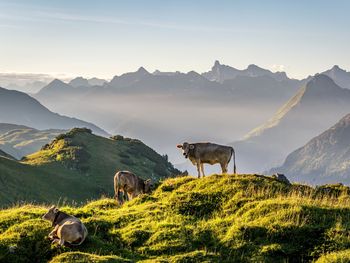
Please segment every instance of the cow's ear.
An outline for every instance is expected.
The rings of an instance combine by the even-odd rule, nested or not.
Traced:
[[[193,144],[192,143],[189,147],[190,149],[194,149],[195,148]]]
[[[183,148],[184,147],[180,144],[179,144],[175,147],[179,148]]]
[[[59,209],[55,207],[53,211],[54,211],[55,214],[59,212]]]
[[[147,179],[145,182],[145,184],[150,184],[151,183],[151,179]]]

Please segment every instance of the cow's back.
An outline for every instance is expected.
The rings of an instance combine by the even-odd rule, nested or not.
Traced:
[[[220,145],[212,143],[196,143],[195,142],[193,151],[190,154],[191,158],[192,156],[196,159],[199,159],[201,162],[206,163],[210,163],[212,164],[220,162],[227,162],[230,160],[232,153],[232,147],[228,146]]]

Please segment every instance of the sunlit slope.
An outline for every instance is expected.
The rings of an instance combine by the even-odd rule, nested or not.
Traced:
[[[59,248],[50,244],[45,237],[51,229],[50,223],[41,220],[41,215],[45,212],[45,207],[28,205],[0,211],[0,260],[7,262],[28,262],[32,260],[36,262],[103,262],[176,262],[311,262],[318,259],[324,263],[327,257],[348,258],[350,221],[349,188],[339,185],[315,188],[299,185],[288,185],[263,176],[247,175],[214,175],[200,179],[195,179],[191,176],[165,180],[153,194],[141,196],[119,208],[113,199],[101,199],[80,207],[64,206],[61,210],[79,217],[86,225],[90,234],[82,246],[70,248]],[[330,252],[334,253],[326,256]]]
[[[0,199],[0,205],[7,205],[14,201],[34,201],[41,202],[45,201],[56,202],[61,199],[78,202],[100,197],[102,195],[113,196],[113,178],[116,170],[128,170],[132,171],[142,178],[150,178],[155,182],[162,178],[180,173],[165,158],[138,140],[134,140],[117,136],[112,139],[96,136],[86,129],[74,129],[69,132],[58,136],[51,143],[46,145],[39,151],[24,158],[22,162],[11,161],[4,158],[0,159],[0,176],[4,181],[3,187],[7,192],[7,199]]]

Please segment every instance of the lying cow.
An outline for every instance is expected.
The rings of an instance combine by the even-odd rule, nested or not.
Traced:
[[[234,167],[234,174],[236,174],[235,153],[233,147],[220,145],[211,143],[192,143],[184,142],[181,146],[181,144],[177,145],[177,148],[181,148],[186,159],[189,158],[192,163],[197,166],[198,178],[200,178],[201,172],[204,178],[204,169],[203,164],[206,163],[212,165],[218,163],[221,165],[222,173],[227,173],[227,168],[232,156],[233,157]]]
[[[146,180],[144,180],[140,178],[134,174],[128,171],[120,171],[115,174],[114,179],[114,183],[115,197],[119,204],[121,205],[123,204],[125,199],[127,200],[131,200],[137,196],[144,193],[149,193],[151,190],[151,181],[150,179]],[[120,196],[120,192],[122,192],[122,197]]]
[[[48,236],[52,240],[52,243],[57,243],[62,246],[67,242],[72,245],[78,245],[82,244],[87,236],[88,232],[86,228],[82,222],[78,218],[69,215],[63,212],[59,211],[60,210],[53,205],[46,214],[42,218],[46,220],[51,221],[54,228]]]

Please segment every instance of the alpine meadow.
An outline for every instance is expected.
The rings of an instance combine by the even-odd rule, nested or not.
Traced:
[[[350,47],[349,16],[350,2],[345,0],[303,0],[163,1],[158,0],[112,1],[88,1],[0,0],[0,263],[71,263],[123,262],[166,263],[209,262],[246,263],[350,262]]]

